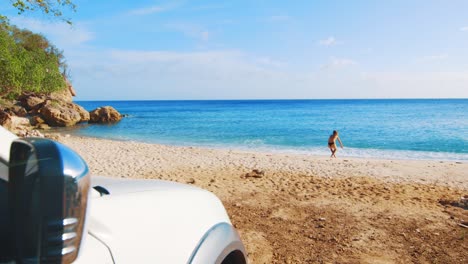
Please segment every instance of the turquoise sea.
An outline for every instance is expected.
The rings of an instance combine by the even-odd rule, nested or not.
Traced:
[[[468,161],[468,99],[397,99],[392,100],[223,100],[201,101],[80,101],[76,102],[90,111],[100,106],[110,105],[128,116],[115,125],[81,125],[68,133],[92,137],[187,146],[200,146],[300,153],[315,155],[329,155],[326,141],[333,130],[338,130],[346,149],[338,151],[338,156],[401,159],[427,159]]]

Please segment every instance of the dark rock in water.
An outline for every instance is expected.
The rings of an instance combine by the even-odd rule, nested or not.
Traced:
[[[109,106],[103,106],[105,107],[100,107],[90,112],[90,118],[89,123],[112,123],[120,121],[122,119],[122,115],[116,110],[113,107]]]

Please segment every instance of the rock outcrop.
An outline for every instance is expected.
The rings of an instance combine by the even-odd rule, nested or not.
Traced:
[[[33,93],[23,93],[18,99],[19,102],[21,106],[25,108],[28,111],[30,111],[41,106],[45,101],[48,98],[44,95],[37,95]]]
[[[9,130],[17,134],[18,134],[22,131],[30,131],[31,127],[30,120],[26,117],[17,116],[13,113],[7,110],[0,109],[0,125]]]
[[[39,111],[44,120],[51,126],[66,127],[73,126],[81,121],[81,117],[80,112],[76,110],[77,107],[72,103],[62,102],[54,100],[47,100],[43,106]]]
[[[0,99],[0,125],[19,135],[32,135],[36,132],[30,132],[35,129],[50,129],[50,127],[70,127],[82,122],[97,123],[114,123],[119,121],[125,116],[121,114],[111,106],[106,106],[95,109],[91,113],[76,103],[72,102],[72,98],[75,94],[73,87],[69,84],[68,89],[50,94],[36,94],[31,92],[25,93],[20,96],[15,100]]]
[[[49,98],[60,101],[67,102],[72,102],[73,100],[73,96],[75,96],[75,93],[72,86],[70,85],[69,84],[67,80],[68,88],[60,91],[51,93],[49,96]]]
[[[82,107],[79,105],[75,103],[70,103],[72,108],[80,114],[81,120],[78,122],[88,122],[90,119],[90,113]]]
[[[122,119],[122,115],[116,110],[113,107],[109,106],[103,106],[105,107],[100,107],[90,112],[90,118],[89,123],[114,123],[119,121]]]
[[[12,116],[9,112],[2,109],[0,109],[0,125],[9,130],[11,130],[12,124]]]
[[[13,105],[15,106],[12,106],[11,110],[16,116],[23,117],[27,116],[28,112],[27,111],[24,107],[17,105]]]

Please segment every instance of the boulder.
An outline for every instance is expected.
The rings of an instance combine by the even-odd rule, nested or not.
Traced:
[[[3,110],[0,110],[0,125],[7,129],[11,130],[12,126],[12,118],[11,114]]]
[[[50,93],[49,96],[50,99],[71,103],[73,98],[72,99],[72,94],[68,87],[59,91]]]
[[[113,107],[109,106],[103,106],[105,107],[100,107],[90,112],[90,118],[89,123],[112,123],[120,121],[122,119],[122,115],[116,110]]]
[[[16,134],[20,131],[25,130],[26,130],[30,127],[30,123],[28,118],[16,116],[14,112],[9,109],[2,109],[4,110],[0,110],[0,125]]]
[[[22,135],[22,133],[26,133],[31,130],[31,125],[29,119],[25,117],[11,116],[11,123],[9,128],[8,129],[14,133],[18,135]]]
[[[49,94],[49,98],[52,99],[70,103],[72,103],[74,95],[75,97],[76,95],[76,93],[74,89],[72,84],[70,82],[67,77],[64,77],[65,82],[66,86],[65,88],[59,91],[53,92]]]
[[[49,130],[50,128],[50,126],[44,123],[43,123],[36,125],[37,130],[38,129],[45,130]]]
[[[70,103],[70,107],[72,108],[80,114],[81,120],[78,122],[86,122],[90,120],[90,113],[82,107],[79,105],[74,103]]]
[[[1,98],[0,96],[0,109],[5,109],[10,108],[15,105],[16,101],[17,100],[9,100],[11,99]]]
[[[18,100],[23,107],[28,111],[32,110],[33,109],[39,105],[43,104],[46,99],[47,98],[43,95],[37,95],[33,93],[23,93],[18,99]]]
[[[52,126],[67,127],[72,126],[81,121],[81,116],[79,112],[74,107],[73,103],[69,103],[52,100],[47,100],[44,105],[40,110],[41,115],[48,125]]]
[[[17,133],[18,136],[23,137],[39,137],[43,138],[45,137],[42,133],[37,130],[33,129],[34,130],[22,130]]]
[[[25,108],[19,105],[14,105],[13,107],[12,105],[11,111],[16,115],[21,117],[25,117],[27,114],[27,112]]]
[[[45,121],[41,116],[37,115],[30,117],[30,121],[32,125],[37,126],[41,124],[44,124],[45,122]]]

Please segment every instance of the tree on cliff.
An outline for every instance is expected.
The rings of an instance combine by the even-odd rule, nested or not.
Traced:
[[[67,88],[67,66],[62,51],[57,48],[46,39],[43,35],[37,34],[25,29],[20,29],[13,25],[10,25],[7,17],[0,14],[0,97],[13,98],[26,91],[41,93],[48,93]],[[30,11],[38,11],[62,19],[71,25],[70,19],[65,19],[62,10],[69,8],[74,12],[76,7],[71,0],[10,0],[10,2],[18,11],[18,15]]]
[[[55,17],[61,18],[68,23],[71,24],[71,20],[69,19],[63,18],[63,14],[62,9],[69,8],[72,12],[76,11],[76,5],[70,0],[10,0],[13,6],[18,10],[18,14],[21,14],[27,11],[40,11],[46,14],[50,14]]]
[[[49,42],[44,36],[32,32],[28,30],[23,30],[11,25],[5,20],[0,20],[0,97],[14,98],[23,92],[28,91],[40,93],[48,93],[66,88],[66,84],[65,79],[61,72],[66,72],[67,67],[62,52]]]

